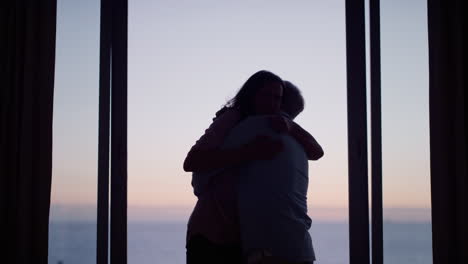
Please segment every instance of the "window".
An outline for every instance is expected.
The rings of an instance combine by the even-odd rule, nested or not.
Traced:
[[[96,257],[96,213],[98,120],[99,72],[99,0],[88,0],[78,2],[65,0],[57,2],[57,18],[56,51],[54,105],[53,128],[53,163],[52,186],[49,233],[49,264],[72,264],[95,263]]]
[[[309,214],[313,220],[311,232],[318,263],[328,264],[349,263],[348,171],[346,35],[345,4],[341,1],[299,1],[284,3],[280,1],[235,2],[208,0],[194,2],[165,0],[161,1],[129,1],[128,21],[128,263],[184,263],[186,223],[196,201],[190,185],[191,175],[182,171],[182,163],[188,150],[210,124],[215,112],[234,95],[249,76],[258,70],[267,69],[296,84],[302,90],[307,106],[295,121],[313,134],[325,149],[325,156],[317,162],[309,162]],[[426,2],[381,1],[382,116],[384,251],[385,263],[432,263],[431,239],[429,175],[429,137]],[[99,1],[88,0],[77,4],[67,1],[58,2],[56,81],[54,112],[54,157],[50,233],[49,264],[96,263],[96,213],[99,75]]]
[[[347,183],[346,58],[344,3],[340,1],[296,1],[290,2],[252,1],[195,1],[163,1],[129,1],[129,124],[128,225],[128,263],[185,263],[185,236],[187,220],[196,202],[190,183],[191,175],[182,171],[182,163],[189,149],[209,125],[216,111],[233,96],[250,75],[261,69],[267,69],[296,84],[302,91],[306,101],[306,109],[297,117],[297,122],[313,134],[322,145],[326,154],[319,162],[309,162],[309,213],[313,220],[311,232],[319,263],[348,263]]]

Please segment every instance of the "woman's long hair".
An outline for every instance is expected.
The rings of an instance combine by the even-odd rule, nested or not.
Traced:
[[[261,70],[252,75],[243,85],[239,90],[236,95],[225,104],[216,114],[215,118],[223,114],[226,110],[230,108],[234,108],[238,109],[241,114],[242,119],[254,113],[254,99],[256,95],[258,90],[266,84],[270,82],[278,82],[282,84],[283,82],[281,78],[271,72],[265,70]]]

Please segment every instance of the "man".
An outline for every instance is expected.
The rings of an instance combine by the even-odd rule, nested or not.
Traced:
[[[315,256],[310,236],[308,232],[311,225],[311,220],[307,214],[308,164],[308,159],[318,159],[323,155],[323,151],[313,137],[294,123],[286,121],[286,125],[281,128],[281,121],[274,130],[271,125],[273,116],[261,115],[247,118],[232,130],[223,144],[223,148],[231,148],[248,142],[259,135],[269,136],[274,139],[281,140],[284,147],[283,151],[270,160],[263,160],[253,161],[239,168],[238,199],[238,208],[242,248],[247,263],[313,263]],[[292,119],[304,109],[304,101],[298,89],[289,82],[285,82],[285,91],[283,102]],[[278,130],[285,132],[294,132],[294,137],[286,133],[278,133]],[[304,144],[310,144],[309,148],[303,148]],[[286,117],[285,113],[281,114]]]

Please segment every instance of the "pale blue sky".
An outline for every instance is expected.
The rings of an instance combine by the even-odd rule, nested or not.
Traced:
[[[311,216],[323,217],[325,209],[347,207],[347,169],[345,31],[344,1],[243,1],[156,1],[129,1],[129,79],[129,205],[162,208],[191,208],[195,200],[190,187],[190,174],[183,172],[182,163],[187,151],[209,125],[214,114],[238,89],[249,76],[260,69],[267,69],[298,85],[306,99],[306,109],[297,119],[298,123],[314,135],[324,147],[325,155],[322,160],[310,163],[309,205],[317,210],[311,210]],[[429,188],[429,151],[427,37],[425,1],[384,0],[382,4],[382,79],[384,206],[389,207],[428,207],[430,203]],[[99,1],[93,0],[80,1],[58,0],[57,52],[54,125],[54,172],[52,202],[64,204],[96,204],[99,37]],[[346,213],[335,213],[341,218]]]

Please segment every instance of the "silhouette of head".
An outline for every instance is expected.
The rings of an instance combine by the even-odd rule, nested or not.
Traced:
[[[295,85],[288,81],[284,81],[284,85],[281,108],[281,110],[285,112],[293,119],[300,113],[304,110],[305,104],[304,99],[301,93],[301,92]]]
[[[240,89],[234,98],[231,99],[227,104],[228,107],[233,107],[238,108],[241,113],[244,117],[251,115],[266,114],[273,114],[279,112],[281,104],[281,100],[283,91],[283,82],[281,78],[269,71],[261,70],[252,75],[244,84]]]

